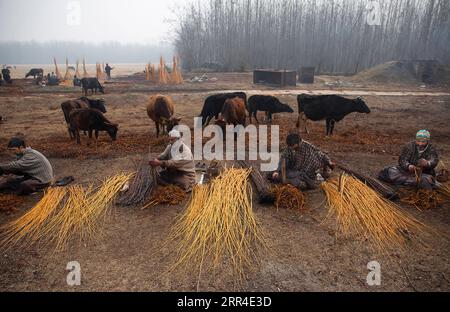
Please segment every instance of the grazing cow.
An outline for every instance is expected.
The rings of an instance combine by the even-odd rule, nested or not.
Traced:
[[[97,78],[82,78],[81,81],[82,88],[85,94],[86,97],[87,95],[88,90],[92,90],[92,94],[94,94],[94,90],[96,94],[98,89],[103,95],[104,93],[104,88],[100,83]]]
[[[43,74],[44,72],[42,68],[32,68],[25,76],[25,78],[27,78],[32,75],[35,80],[36,76],[42,76],[43,78]]]
[[[225,102],[221,111],[222,117],[227,124],[232,124],[235,126],[239,124],[245,126],[246,114],[246,107],[243,99],[238,97],[234,97],[236,98],[227,99]]]
[[[12,84],[12,80],[10,75],[10,71],[9,68],[3,68],[1,72],[1,73],[3,76],[3,80],[7,83]]]
[[[273,122],[272,121],[272,113],[280,113],[285,112],[292,113],[293,109],[288,105],[280,102],[276,97],[268,95],[253,95],[248,99],[248,103],[247,108],[249,113],[250,123],[252,122],[252,114],[258,124],[259,122],[257,116],[257,111],[265,111],[269,123]]]
[[[304,119],[305,128],[305,132],[308,133],[307,124],[307,119],[315,121],[326,119],[326,135],[332,135],[335,123],[343,119],[347,115],[353,112],[364,113],[369,114],[370,110],[363,99],[360,96],[355,99],[349,99],[336,95],[311,95],[301,94],[297,96],[299,116],[297,122],[297,128],[300,128],[300,118]]]
[[[247,99],[245,92],[234,92],[232,93],[227,93],[215,94],[207,97],[204,103],[204,105],[200,114],[199,117],[202,117],[202,126],[207,126],[214,115],[216,120],[217,120],[224,104],[227,99],[238,97],[243,99],[245,105],[246,105]]]
[[[78,109],[74,109],[69,115],[70,130],[76,134],[77,144],[81,144],[79,130],[88,131],[89,139],[92,139],[92,131],[96,130],[95,131],[95,138],[97,143],[99,131],[106,131],[114,142],[117,136],[118,129],[118,125],[109,121],[100,111],[96,109],[86,108],[82,108]]]
[[[174,112],[174,104],[172,98],[159,94],[149,96],[147,107],[147,113],[150,119],[152,119],[155,123],[158,138],[160,131],[160,124],[163,132],[168,132],[172,130],[174,126],[178,125],[181,118],[177,118],[173,116]]]
[[[84,108],[89,108],[96,109],[102,112],[102,113],[106,113],[105,102],[104,98],[98,99],[90,99],[86,97],[82,97],[80,98],[66,101],[61,104],[61,108],[63,112],[65,120],[67,124],[69,133],[71,139],[75,138],[75,133],[71,131],[69,117],[71,111],[75,109]]]

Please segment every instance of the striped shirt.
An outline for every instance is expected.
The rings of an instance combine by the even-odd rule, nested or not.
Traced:
[[[29,147],[27,147],[22,155],[19,156],[16,160],[11,162],[7,164],[0,164],[0,168],[4,171],[19,174],[25,174],[33,178],[38,180],[42,183],[48,183],[52,182],[53,178],[53,170],[51,164],[45,156],[39,152]]]

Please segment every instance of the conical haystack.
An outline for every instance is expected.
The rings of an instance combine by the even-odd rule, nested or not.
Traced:
[[[85,59],[83,57],[83,78],[85,78],[89,77],[89,75],[86,69]]]
[[[62,80],[62,76],[59,70],[56,60],[56,58],[54,58],[55,72],[55,74],[58,80],[60,81]]]
[[[70,74],[68,62],[68,60],[66,57],[66,71],[64,76],[64,80],[72,80],[72,78],[73,78],[71,74]]]

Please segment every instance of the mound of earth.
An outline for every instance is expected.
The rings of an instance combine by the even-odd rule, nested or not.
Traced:
[[[363,82],[367,83],[371,82],[408,83],[420,83],[435,84],[450,83],[450,67],[442,64],[440,62],[433,60],[406,60],[402,61],[392,61],[384,63],[360,72],[352,77],[350,80],[354,82]]]

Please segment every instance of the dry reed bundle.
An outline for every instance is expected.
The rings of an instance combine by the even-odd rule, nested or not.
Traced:
[[[175,84],[179,84],[183,83],[183,79],[180,71],[178,67],[179,63],[179,58],[176,58],[174,55],[173,60],[173,69],[171,75],[171,82]]]
[[[59,82],[60,81],[62,80],[62,76],[59,70],[56,60],[56,58],[53,58],[54,63],[55,67],[55,74]]]
[[[0,211],[3,212],[9,213],[17,210],[17,207],[21,205],[24,201],[24,197],[19,196],[11,194],[0,194]]]
[[[146,73],[146,80],[149,81],[150,79],[150,63],[146,64],[145,75]]]
[[[398,195],[401,202],[415,206],[418,210],[425,210],[434,209],[443,203],[443,199],[438,192],[439,191],[422,189],[408,188],[403,188],[398,191]]]
[[[158,186],[155,190],[150,200],[142,209],[146,209],[146,208],[161,204],[174,205],[179,204],[185,200],[186,196],[186,192],[178,186],[174,185],[168,185],[166,186]]]
[[[151,64],[150,68],[151,80],[152,82],[156,82],[156,69],[154,64]]]
[[[321,186],[325,193],[329,207],[328,218],[334,213],[336,217],[336,224],[337,228],[336,235],[341,234],[344,236],[354,234],[362,236],[378,250],[385,251],[390,247],[402,250],[408,238],[405,234],[416,231],[421,232],[428,229],[425,225],[403,211],[396,205],[380,196],[378,193],[357,179],[343,174],[337,179],[322,183]]]
[[[81,76],[80,72],[79,71],[79,60],[77,60],[76,63],[76,68],[75,73],[74,75],[78,78],[82,77]]]
[[[127,191],[123,195],[119,197],[116,203],[123,206],[135,205],[141,203],[143,203],[146,198],[153,190],[157,184],[156,177],[157,173],[155,168],[149,166],[145,158],[143,158],[137,167],[136,173],[134,177],[130,183]]]
[[[53,215],[66,194],[66,188],[56,187],[54,188],[49,188],[44,194],[41,200],[30,210],[21,217],[6,224],[1,227],[1,235],[0,246],[6,248],[15,247],[20,241],[25,245],[30,245],[36,242],[42,238],[42,234],[41,229],[51,216]]]
[[[272,189],[273,195],[274,193],[275,202],[274,202],[277,209],[281,208],[286,209],[304,210],[305,202],[305,198],[302,192],[296,187],[290,184],[283,185],[275,185]]]
[[[85,58],[83,58],[83,78],[88,78],[89,76],[89,75],[86,69]]]
[[[257,255],[260,247],[265,246],[263,235],[253,213],[251,197],[251,187],[247,180],[251,169],[236,169],[232,168],[226,170],[209,184],[196,186],[192,193],[192,197],[185,212],[180,217],[172,228],[170,238],[174,241],[178,241],[175,251],[179,254],[178,260],[171,269],[181,266],[185,268],[198,268],[198,281],[200,281],[203,266],[210,264],[212,268],[216,268],[222,261],[227,261],[232,269],[235,277],[239,280],[245,276],[246,269],[251,269],[258,259]],[[205,263],[207,258],[210,262]]]
[[[66,71],[64,77],[65,82],[67,80],[71,80],[73,78],[69,70],[68,60],[66,57]]]
[[[166,84],[169,82],[170,78],[170,77],[167,72],[165,63],[161,55],[160,60],[160,61],[158,69],[158,82],[162,84]]]

